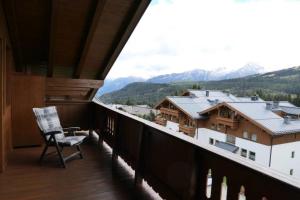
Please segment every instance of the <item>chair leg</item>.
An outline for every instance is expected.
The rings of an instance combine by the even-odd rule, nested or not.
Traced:
[[[55,146],[59,156],[60,161],[64,168],[66,168],[65,161],[63,157],[63,155],[59,148],[59,146],[57,142],[55,140]]]
[[[47,152],[48,146],[48,144],[46,144],[46,146],[44,148],[39,160],[39,163],[42,163],[44,157],[46,152]]]
[[[83,156],[80,145],[76,145],[77,150],[81,153],[79,154],[81,159],[83,159]]]

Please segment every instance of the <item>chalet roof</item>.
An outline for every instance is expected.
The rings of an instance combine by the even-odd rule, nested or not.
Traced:
[[[187,91],[191,94],[195,95],[195,97],[197,97],[205,99],[219,99],[220,101],[224,101],[228,102],[233,101],[239,101],[239,98],[231,94],[216,90],[194,90],[190,89]],[[210,92],[209,93],[209,96],[206,96],[206,91]]]
[[[169,96],[164,100],[168,100],[171,102],[181,110],[194,119],[197,119],[206,118],[198,114],[200,112],[210,108],[214,106],[218,102],[239,102],[240,98],[235,96],[231,94],[216,90],[195,90],[189,89],[188,92],[192,95],[188,96]],[[206,95],[206,91],[209,91],[209,95],[207,97]],[[160,104],[160,103],[156,106],[157,108]],[[250,96],[249,98],[248,98],[251,102]]]
[[[212,106],[206,101],[199,101],[199,98],[184,97],[172,96],[168,96],[167,99],[168,100],[191,117],[194,119],[199,119],[203,117],[198,114],[199,109],[200,110],[204,110]]]
[[[280,106],[280,110],[288,114],[295,115],[300,115],[300,107],[294,107],[284,106]]]
[[[288,124],[284,122],[284,118],[281,117],[276,114],[271,110],[266,109],[266,104],[263,102],[225,102],[217,105],[205,111],[200,112],[200,114],[203,114],[207,112],[223,105],[227,106],[233,110],[237,111],[241,115],[246,118],[247,118],[255,124],[265,130],[269,133],[273,135],[277,135],[293,133],[300,132],[300,120],[291,120]]]

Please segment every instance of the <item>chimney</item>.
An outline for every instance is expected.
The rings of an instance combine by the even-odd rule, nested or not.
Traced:
[[[206,90],[206,97],[209,97],[209,90]]]
[[[279,101],[273,101],[273,106],[274,108],[278,108],[279,106]]]
[[[290,116],[284,116],[284,124],[290,124]]]
[[[272,108],[272,104],[269,102],[267,102],[266,105],[266,110],[271,110]]]
[[[257,101],[258,100],[258,96],[254,95],[255,96],[251,96],[251,101]]]

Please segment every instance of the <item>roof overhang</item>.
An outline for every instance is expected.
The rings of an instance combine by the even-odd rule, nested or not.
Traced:
[[[8,31],[10,38],[16,67],[16,71],[36,75],[43,75],[56,78],[93,79],[104,80],[128,39],[144,13],[151,0],[78,0],[74,1],[66,0],[44,0],[40,1],[34,0],[1,0],[3,6],[8,27]]]

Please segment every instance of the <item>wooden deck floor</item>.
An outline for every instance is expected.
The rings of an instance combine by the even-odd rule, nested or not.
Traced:
[[[60,167],[56,156],[51,157],[45,161],[42,165],[37,164],[37,160],[42,150],[40,147],[30,148],[15,149],[9,159],[9,163],[6,172],[0,175],[0,200],[13,200],[17,199],[24,200],[43,199],[61,200],[70,199],[74,200],[78,199],[82,200],[86,199],[90,200],[97,199],[113,200],[118,199],[155,199],[143,188],[138,189],[138,191],[134,190],[132,176],[121,165],[117,164],[115,170],[112,170],[111,159],[111,152],[106,148],[100,148],[95,145],[87,144],[81,146],[85,157],[82,161],[80,159],[67,162],[67,170]]]

